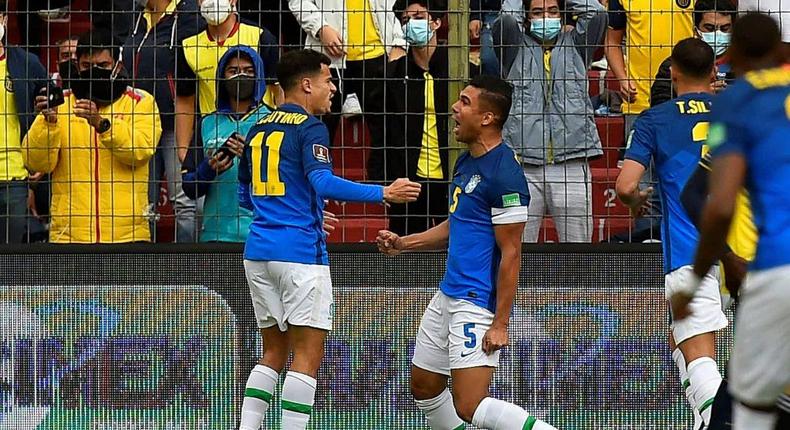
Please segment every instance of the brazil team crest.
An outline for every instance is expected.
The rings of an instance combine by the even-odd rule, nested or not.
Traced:
[[[683,9],[684,9],[688,8],[691,4],[691,0],[675,0],[677,6]]]
[[[464,191],[467,195],[473,192],[477,186],[481,181],[481,176],[476,174],[471,177],[471,178],[465,187]]]

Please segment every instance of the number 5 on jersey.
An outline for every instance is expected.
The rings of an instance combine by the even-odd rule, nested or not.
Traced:
[[[284,132],[280,131],[274,131],[267,135],[266,133],[259,133],[255,135],[250,143],[251,151],[252,173],[252,195],[257,196],[267,196],[276,197],[285,195],[285,184],[280,181],[279,169],[280,157],[280,150],[284,136]],[[266,175],[265,180],[262,179],[262,165],[266,165]],[[263,149],[264,145],[267,149],[264,153]]]

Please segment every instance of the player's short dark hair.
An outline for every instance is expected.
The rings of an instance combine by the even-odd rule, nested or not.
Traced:
[[[705,42],[696,38],[687,38],[679,42],[673,47],[671,55],[671,66],[689,77],[702,79],[709,78],[714,67],[715,54],[712,48]]]
[[[7,5],[7,1],[5,0],[0,0],[0,14],[5,14],[8,12]]]
[[[91,56],[104,51],[109,51],[113,59],[117,61],[119,59],[120,47],[115,39],[109,31],[100,29],[87,32],[79,36],[75,54],[78,59],[84,56]]]
[[[323,65],[331,66],[331,62],[330,58],[324,54],[311,49],[291,50],[281,56],[276,68],[279,84],[285,92],[292,89],[305,77],[314,76],[320,72]]]
[[[737,15],[737,9],[733,3],[729,0],[698,0],[695,4],[693,13],[695,26],[699,27],[704,15],[711,12],[726,15],[731,17],[732,22],[735,22]]]
[[[761,59],[778,50],[781,45],[781,36],[778,24],[774,19],[767,15],[761,13],[751,12],[740,17],[733,27],[730,46],[734,53],[744,59]]]
[[[496,120],[495,124],[501,129],[504,125],[508,118],[512,102],[512,98],[513,88],[511,84],[502,79],[492,75],[478,75],[469,82],[469,85],[480,90],[479,100],[483,104],[485,109],[489,110],[494,113]]]

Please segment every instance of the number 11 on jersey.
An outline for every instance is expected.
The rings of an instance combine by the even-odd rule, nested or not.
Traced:
[[[251,151],[252,173],[252,195],[257,196],[267,196],[276,197],[285,195],[285,184],[280,181],[279,169],[280,157],[280,150],[284,136],[284,132],[280,131],[275,131],[269,134],[263,133],[256,134],[250,143]],[[266,165],[266,180],[262,179],[261,165]],[[263,158],[264,155],[263,146],[267,147],[265,162]]]

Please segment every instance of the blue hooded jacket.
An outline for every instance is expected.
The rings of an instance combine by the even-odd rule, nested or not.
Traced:
[[[252,218],[252,212],[239,206],[237,191],[238,158],[234,158],[232,167],[218,175],[210,166],[209,160],[234,132],[246,137],[249,130],[272,110],[262,102],[266,89],[264,63],[257,51],[247,46],[240,45],[231,48],[225,53],[218,64],[216,81],[217,89],[217,110],[203,118],[201,122],[201,148],[198,148],[203,158],[195,170],[184,173],[182,178],[184,191],[190,198],[195,199],[205,195],[203,227],[198,238],[202,242],[242,242],[246,240]],[[255,70],[257,84],[252,95],[253,102],[249,112],[239,117],[231,107],[230,98],[224,84],[224,71],[229,61],[240,54],[251,59]]]

